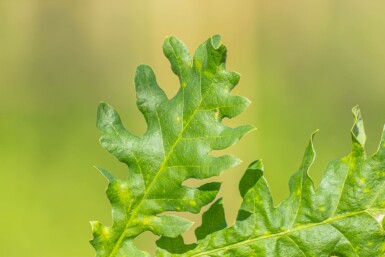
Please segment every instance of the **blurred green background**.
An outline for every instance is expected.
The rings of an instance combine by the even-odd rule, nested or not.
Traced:
[[[153,0],[130,1],[74,0],[1,0],[0,5],[0,199],[0,256],[9,257],[75,257],[94,256],[94,251],[88,242],[91,238],[90,220],[98,220],[111,225],[110,207],[104,192],[107,182],[92,166],[99,165],[111,171],[117,176],[124,177],[126,168],[100,147],[98,143],[99,134],[95,126],[96,106],[101,101],[107,101],[120,111],[127,128],[139,134],[145,132],[144,120],[136,108],[133,78],[136,66],[144,62],[154,68],[160,84],[171,97],[178,89],[178,80],[172,73],[168,62],[162,53],[162,42],[166,35],[177,35],[192,51],[212,34],[221,34],[223,41],[228,48],[228,68],[241,72],[242,78],[234,93],[246,96],[253,102],[250,108],[236,119],[224,122],[233,126],[247,123],[256,125],[258,130],[227,151],[241,157],[244,163],[226,173],[221,179],[228,222],[234,220],[240,202],[237,183],[249,162],[263,157],[267,177],[277,204],[287,195],[287,179],[298,167],[310,134],[316,129],[320,129],[315,141],[318,159],[311,173],[317,183],[328,160],[344,156],[350,151],[351,107],[359,103],[363,112],[368,136],[367,149],[372,154],[376,149],[385,119],[385,1],[324,1],[212,0],[157,1]],[[143,247],[153,249],[153,236],[146,234],[137,241]],[[192,233],[188,231],[186,238],[190,242]],[[198,222],[197,216],[189,215]]]

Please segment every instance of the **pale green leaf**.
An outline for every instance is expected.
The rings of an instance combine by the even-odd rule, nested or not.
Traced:
[[[179,235],[185,231],[193,224],[189,221],[177,216],[167,215],[165,211],[175,211],[199,213],[201,208],[214,200],[220,187],[220,183],[210,183],[194,188],[182,184],[187,178],[204,179],[219,175],[225,170],[239,163],[238,159],[229,155],[215,157],[208,154],[212,151],[224,149],[235,143],[244,135],[253,129],[250,125],[231,128],[221,124],[224,117],[232,118],[243,112],[250,102],[244,97],[230,95],[230,92],[239,81],[239,75],[235,72],[227,71],[225,66],[226,56],[226,48],[220,42],[220,36],[214,36],[201,45],[192,58],[183,43],[174,37],[166,38],[163,48],[164,53],[169,60],[173,71],[180,79],[180,88],[176,95],[169,100],[157,83],[154,73],[149,66],[143,65],[138,67],[135,77],[138,108],[143,114],[148,126],[144,136],[136,136],[124,127],[118,114],[110,105],[103,103],[98,107],[97,126],[102,134],[100,141],[103,147],[128,166],[128,174],[126,179],[119,179],[104,170],[100,169],[109,182],[107,194],[112,206],[113,226],[105,226],[97,222],[92,223],[94,238],[91,242],[96,250],[96,256],[101,257],[134,256],[147,256],[147,254],[137,249],[132,240],[145,231],[150,231],[157,235],[174,238],[175,247],[171,248],[177,252]]]

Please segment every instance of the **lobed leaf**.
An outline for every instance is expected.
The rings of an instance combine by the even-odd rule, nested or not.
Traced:
[[[112,206],[113,226],[105,226],[97,222],[92,222],[94,238],[91,243],[96,250],[96,257],[141,256],[149,256],[145,253],[134,246],[133,239],[145,231],[150,231],[154,234],[181,240],[180,234],[192,226],[192,222],[177,216],[161,214],[168,211],[199,213],[201,208],[214,200],[220,187],[220,183],[207,183],[195,189],[181,184],[189,178],[204,179],[220,175],[224,170],[239,164],[239,159],[233,156],[227,155],[216,157],[209,155],[210,151],[224,149],[235,143],[244,135],[253,129],[253,126],[227,127],[221,122],[224,117],[233,118],[245,110],[250,101],[243,97],[230,95],[230,92],[239,81],[239,73],[227,71],[225,66],[226,56],[226,47],[220,43],[220,36],[213,36],[200,46],[192,58],[183,43],[174,37],[166,38],[163,48],[164,53],[169,60],[173,71],[179,77],[180,89],[170,100],[158,85],[153,70],[148,66],[142,65],[137,68],[135,83],[138,108],[144,116],[148,126],[144,135],[140,137],[131,133],[124,127],[118,114],[109,104],[101,103],[98,109],[97,125],[102,135],[100,141],[102,146],[119,160],[128,166],[128,175],[126,179],[118,179],[103,169],[99,169],[109,182],[107,194]],[[217,228],[201,229],[198,234],[203,235]]]
[[[239,187],[243,200],[235,224],[228,228],[211,232],[204,237],[198,235],[198,242],[188,249],[179,241],[178,252],[171,246],[175,239],[168,239],[168,247],[164,247],[165,243],[158,244],[157,256],[211,257],[218,256],[267,256],[271,257],[292,256],[308,256],[321,257],[338,256],[343,257],[348,256],[370,257],[385,256],[385,233],[381,220],[385,213],[385,128],[383,134],[379,149],[373,156],[367,157],[364,149],[365,135],[362,118],[359,110],[357,106],[353,110],[355,121],[351,131],[352,145],[352,152],[344,158],[329,162],[319,187],[315,188],[308,174],[309,169],[315,158],[312,135],[301,165],[297,172],[292,176],[289,183],[290,193],[289,197],[275,208],[266,180],[263,176],[263,166],[261,161],[257,161],[251,164],[242,179]],[[215,204],[204,215],[223,217],[223,208],[218,208]],[[198,229],[209,231],[211,226],[202,221],[206,229]],[[166,240],[162,237],[160,241]]]
[[[225,117],[232,118],[241,113],[249,103],[247,99],[237,96],[230,96],[230,92],[240,79],[237,73],[225,69],[226,49],[220,42],[220,36],[213,36],[198,48],[192,58],[183,43],[174,37],[165,39],[163,50],[180,82],[180,89],[173,98],[169,99],[158,85],[153,71],[146,65],[139,66],[135,78],[137,97],[137,106],[144,116],[148,126],[144,136],[136,136],[125,129],[116,111],[110,106],[103,103],[99,105],[97,126],[102,132],[101,145],[129,167],[127,179],[118,179],[102,168],[97,168],[109,181],[107,194],[112,206],[113,226],[105,226],[98,222],[92,222],[94,238],[91,243],[96,250],[96,257],[150,256],[134,246],[133,240],[144,231],[150,231],[159,236],[156,255],[160,257],[269,256],[317,256],[351,256],[370,257],[385,256],[385,232],[383,228],[385,211],[385,128],[383,133],[379,149],[373,156],[367,157],[364,148],[366,138],[362,119],[358,107],[353,108],[354,124],[351,131],[352,151],[347,157],[329,162],[320,185],[316,188],[308,174],[315,157],[312,134],[300,167],[289,181],[290,194],[287,199],[275,208],[267,182],[263,175],[262,161],[255,161],[250,165],[240,182],[239,188],[243,201],[234,224],[228,228],[221,199],[216,200],[202,216],[202,225],[195,231],[197,242],[186,246],[181,234],[193,225],[186,219],[164,213],[170,211],[198,213],[204,206],[214,201],[220,186],[219,182],[207,183],[197,188],[181,185],[188,178],[204,179],[220,175],[222,171],[235,165],[240,161],[236,158],[228,155],[216,157],[209,155],[210,151],[224,149],[235,143],[254,127],[248,126],[230,128],[223,125],[221,121]]]

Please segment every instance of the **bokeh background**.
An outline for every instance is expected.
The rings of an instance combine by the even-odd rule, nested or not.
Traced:
[[[111,225],[110,207],[104,192],[107,182],[92,166],[99,165],[109,170],[117,176],[124,177],[126,168],[101,148],[98,143],[99,134],[95,126],[96,109],[99,102],[103,100],[113,105],[121,114],[127,128],[138,134],[144,133],[145,123],[135,105],[133,78],[136,66],[144,62],[154,68],[160,84],[171,97],[177,91],[178,82],[162,52],[162,42],[167,35],[177,35],[192,51],[212,34],[221,34],[228,51],[228,68],[240,72],[243,76],[234,93],[246,96],[253,102],[250,108],[236,119],[224,122],[233,126],[249,123],[259,128],[227,151],[240,157],[244,162],[222,176],[224,201],[229,224],[233,221],[240,203],[237,184],[244,170],[252,160],[263,158],[267,177],[277,204],[288,194],[287,180],[299,165],[310,134],[317,129],[321,129],[315,140],[318,158],[312,169],[312,176],[317,184],[328,160],[344,156],[350,151],[351,106],[359,104],[363,112],[368,136],[367,149],[372,154],[376,149],[385,119],[385,1],[345,1],[325,0],[321,1],[215,0],[140,0],[103,0],[1,0],[0,5],[0,226],[0,257],[78,257],[93,256],[94,252],[88,241],[92,238],[89,220],[98,220]],[[141,247],[153,250],[153,236],[146,234],[137,240]],[[187,232],[186,239],[191,242],[193,233]]]

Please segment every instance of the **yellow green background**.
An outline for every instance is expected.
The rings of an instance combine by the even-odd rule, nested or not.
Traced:
[[[255,125],[258,129],[227,151],[240,157],[244,162],[234,169],[227,171],[221,179],[228,223],[233,221],[240,203],[238,184],[241,174],[252,160],[263,158],[265,166],[265,172],[277,203],[288,193],[287,180],[299,164],[310,134],[316,129],[320,129],[315,141],[318,159],[311,174],[317,183],[327,161],[347,154],[350,149],[351,106],[359,104],[363,112],[368,136],[367,148],[370,154],[376,150],[385,118],[385,1],[339,0],[308,1],[228,0],[112,0],[1,0],[0,6],[0,257],[78,257],[93,256],[94,252],[88,241],[92,238],[89,220],[98,220],[111,225],[110,207],[104,192],[107,182],[92,166],[97,165],[107,169],[117,176],[124,177],[126,168],[100,147],[98,143],[99,134],[95,126],[96,109],[99,101],[106,101],[119,110],[127,128],[139,134],[144,133],[145,125],[144,120],[136,108],[133,78],[136,66],[144,62],[152,66],[157,75],[159,83],[171,97],[176,91],[179,84],[162,52],[162,42],[167,35],[175,35],[184,41],[191,52],[212,34],[221,34],[223,42],[228,48],[228,68],[240,72],[243,76],[234,93],[247,96],[252,102],[248,110],[235,119],[224,123],[234,126],[247,123]],[[153,235],[145,234],[137,242],[143,248],[154,250]],[[185,235],[189,243],[193,240],[191,231]],[[188,215],[199,224],[198,216]]]

